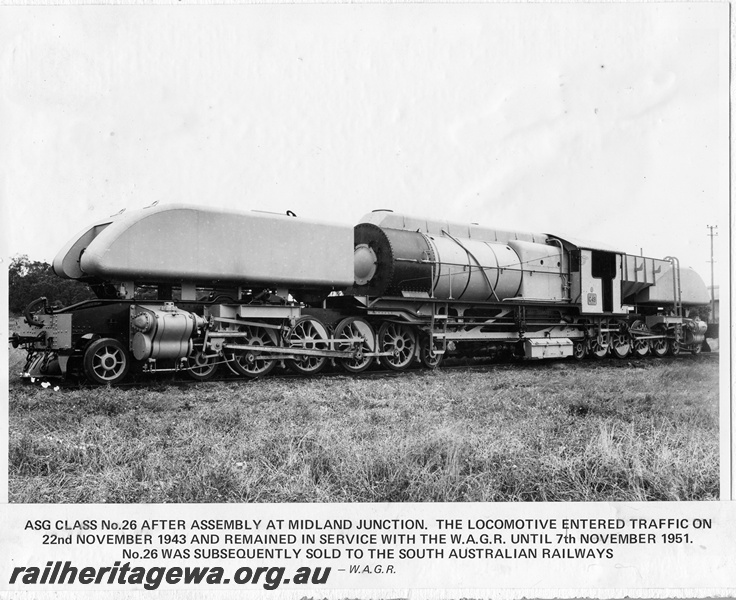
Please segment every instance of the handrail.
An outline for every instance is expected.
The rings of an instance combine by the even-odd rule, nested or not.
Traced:
[[[681,298],[682,294],[681,290],[680,273],[680,268],[679,259],[673,256],[668,256],[664,258],[671,263],[673,271],[673,289],[674,301],[675,315],[682,318],[682,303]]]
[[[24,312],[25,319],[28,325],[36,327],[43,327],[44,325],[43,321],[37,319],[33,316],[32,312],[39,304],[43,304],[45,312],[49,315],[49,309],[47,297],[43,296],[28,304]]]
[[[551,242],[555,242],[559,245],[560,251],[560,266],[559,270],[560,274],[562,293],[562,299],[566,300],[570,300],[570,283],[568,278],[568,274],[564,273],[563,257],[564,259],[564,248],[561,240],[551,237],[547,239],[547,243]]]

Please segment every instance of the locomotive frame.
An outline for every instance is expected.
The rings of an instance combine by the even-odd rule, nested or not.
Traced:
[[[370,212],[354,230],[276,215],[216,213],[175,204],[96,224],[71,240],[53,262],[56,274],[88,281],[100,297],[55,311],[43,297],[26,308],[25,323],[11,337],[11,342],[28,350],[24,377],[84,377],[98,384],[119,384],[131,372],[185,371],[196,380],[208,380],[222,364],[240,378],[264,377],[280,362],[302,375],[313,375],[334,362],[350,373],[362,373],[376,361],[397,372],[419,361],[425,368],[436,368],[445,356],[506,356],[519,359],[627,357],[701,352],[706,324],[688,315],[689,308],[707,303],[706,287],[694,271],[681,268],[676,258],[654,259],[549,235],[512,232],[412,218],[387,211]],[[277,275],[262,266],[243,267],[242,256],[204,258],[226,275],[186,264],[186,276],[166,264],[180,262],[186,247],[156,258],[155,266],[131,262],[131,244],[149,240],[155,219],[185,228],[178,237],[187,239],[186,227],[193,227],[189,238],[210,239],[207,229],[248,223],[256,241],[242,252],[262,252],[263,239],[275,239],[267,255]],[[310,243],[306,255],[323,264],[306,267],[290,281],[289,258],[303,249],[292,239],[311,240],[314,231],[325,232],[343,255],[333,258],[334,244]],[[142,286],[156,289],[157,300],[145,299]],[[353,250],[353,265],[346,264],[344,253]]]

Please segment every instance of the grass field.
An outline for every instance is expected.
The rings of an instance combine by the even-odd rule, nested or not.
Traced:
[[[9,489],[11,502],[294,502],[694,500],[718,498],[718,365],[715,357],[567,362],[486,365],[480,368],[414,370],[392,378],[357,378],[334,376],[311,379],[268,378],[258,381],[213,382],[193,385],[158,381],[145,388],[124,389],[96,388],[59,390],[20,383],[16,377],[23,360],[19,352],[11,350]]]

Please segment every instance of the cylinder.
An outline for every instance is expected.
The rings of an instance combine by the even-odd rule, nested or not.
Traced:
[[[132,348],[134,356],[137,360],[158,359],[178,359],[188,356],[191,350],[191,338],[197,322],[195,315],[186,311],[176,310],[163,310],[157,307],[139,306],[131,306],[131,320]]]

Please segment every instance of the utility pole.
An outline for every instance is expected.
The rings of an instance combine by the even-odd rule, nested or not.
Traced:
[[[711,251],[710,255],[711,273],[711,311],[710,322],[714,322],[716,317],[715,312],[715,303],[714,280],[714,242],[713,238],[719,234],[713,230],[717,229],[717,226],[713,226],[707,225],[707,228],[710,230],[708,235],[711,238],[710,243]]]

